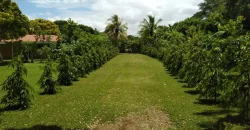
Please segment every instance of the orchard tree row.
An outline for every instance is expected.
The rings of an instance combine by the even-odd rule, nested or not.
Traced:
[[[43,91],[43,94],[56,94],[61,89],[57,86],[68,86],[72,85],[73,81],[77,81],[80,77],[84,77],[91,72],[99,68],[108,61],[114,57],[119,53],[118,44],[120,39],[127,37],[127,28],[121,19],[116,14],[108,20],[109,22],[104,34],[90,27],[76,23],[70,19],[66,21],[64,20],[60,20],[53,22],[48,20],[40,19],[31,20],[29,21],[27,17],[21,13],[16,3],[9,0],[0,0],[0,30],[4,32],[0,32],[0,40],[13,39],[17,39],[27,34],[34,34],[37,39],[43,38],[47,35],[58,35],[58,43],[44,43],[44,45],[40,47],[35,43],[19,43],[21,47],[21,50],[18,56],[13,59],[10,66],[13,67],[14,71],[4,82],[2,85],[2,90],[6,91],[6,95],[2,98],[1,103],[5,104],[8,107],[14,107],[20,109],[25,109],[29,107],[33,98],[33,86],[26,82],[24,77],[29,73],[22,62],[28,61],[30,56],[32,62],[34,62],[32,57],[36,51],[40,53],[45,61],[43,68],[43,72],[40,78],[37,82]],[[13,19],[8,19],[9,17],[12,18],[13,15]]]
[[[57,93],[61,89],[57,86],[68,86],[72,85],[73,81],[77,81],[80,77],[84,77],[92,71],[96,70],[108,61],[119,53],[119,49],[112,44],[108,37],[104,34],[105,35],[96,35],[92,36],[90,35],[86,42],[81,42],[77,41],[73,43],[69,44],[65,43],[60,45],[59,49],[52,50],[54,53],[51,52],[47,54],[45,64],[43,67],[43,73],[41,77],[37,83],[39,84],[41,89],[43,90],[43,94],[53,94]],[[24,80],[24,76],[27,75],[27,70],[23,64],[22,53],[16,58],[14,58],[11,65],[14,69],[14,71],[6,80],[3,84],[2,90],[7,91],[7,93],[0,102],[9,107],[15,107],[25,109],[29,107],[32,100],[33,94],[33,88]],[[56,57],[56,59],[52,59],[49,57]],[[58,75],[54,75],[56,70]],[[57,67],[53,66],[57,65]]]
[[[250,118],[250,38],[250,26],[249,22],[250,16],[250,0],[206,0],[200,4],[200,11],[190,18],[188,18],[171,26],[160,26],[158,25],[161,20],[156,21],[156,19],[152,16],[148,16],[148,20],[144,19],[141,23],[141,30],[139,31],[141,48],[141,53],[145,54],[158,59],[162,61],[169,72],[185,81],[190,88],[195,88],[199,94],[200,99],[205,99],[214,100],[218,102],[226,108],[239,108],[239,114],[246,123]]]

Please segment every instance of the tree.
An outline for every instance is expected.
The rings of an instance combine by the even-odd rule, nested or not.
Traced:
[[[58,25],[51,21],[39,18],[40,19],[35,19],[30,21],[30,29],[31,27],[30,32],[32,34],[36,34],[34,35],[38,36],[38,38],[42,36],[42,39],[43,37],[45,35],[59,35],[60,32],[59,29]],[[47,39],[43,39],[43,41],[44,40],[45,40]]]
[[[109,39],[112,39],[117,47],[118,44],[118,40],[122,39],[123,38],[127,38],[127,29],[128,31],[127,23],[125,23],[123,19],[119,18],[118,15],[114,14],[116,15],[113,15],[110,19],[106,20],[108,21],[108,23],[105,29],[105,33],[111,38]]]
[[[2,40],[13,39],[17,39],[20,37],[24,36],[28,33],[29,27],[29,22],[28,18],[24,15],[23,15],[18,6],[15,2],[13,2],[10,0],[0,0],[0,41]],[[0,62],[4,59],[2,58],[1,57]],[[1,51],[0,54],[1,56]]]
[[[51,58],[50,60],[50,56],[48,56],[47,60],[44,67],[43,68],[44,71],[41,77],[38,82],[38,83],[40,86],[40,88],[44,90],[43,93],[46,94],[55,94],[57,91],[56,86],[56,82],[53,77],[53,71],[56,71],[53,68]]]
[[[157,30],[159,23],[163,20],[161,19],[160,19],[156,21],[155,16],[149,15],[148,16],[148,20],[146,19],[143,20],[140,25],[141,31],[140,29],[139,34],[140,36],[145,38],[146,37],[153,37],[155,32],[156,32],[156,28]]]
[[[59,27],[53,22],[51,21],[39,18],[40,19],[31,20],[30,23],[30,32],[31,34],[35,34],[36,41],[37,43],[39,39],[43,42],[49,41],[50,39],[49,40],[49,35],[58,35],[56,36],[60,35]],[[30,45],[31,49],[31,61],[33,64],[33,56],[37,48],[36,42],[35,44]]]
[[[52,54],[52,48],[46,45],[41,48],[37,50],[37,53],[41,56],[42,60],[46,60],[44,59],[49,58],[47,56]]]
[[[65,52],[61,52],[58,68],[58,71],[59,73],[57,81],[58,81],[59,85],[64,85],[69,86],[71,85],[73,80],[74,80],[74,75],[73,71],[74,73],[72,62],[71,63],[70,58]]]
[[[78,39],[75,39],[74,35],[75,30],[78,28],[78,24],[75,22],[70,18],[71,19],[66,20],[68,21],[60,20],[53,22],[58,25],[61,33],[63,42],[66,43],[71,43],[75,40],[75,41]]]
[[[15,69],[13,73],[4,81],[3,85],[2,90],[7,91],[7,95],[6,95],[2,98],[1,102],[9,107],[17,107],[23,109],[25,109],[29,107],[31,102],[31,98],[33,98],[33,96],[31,93],[33,90],[31,86],[26,82],[23,76],[26,75],[27,75],[27,70],[23,64],[21,55],[18,56],[18,57],[13,60],[11,66]]]

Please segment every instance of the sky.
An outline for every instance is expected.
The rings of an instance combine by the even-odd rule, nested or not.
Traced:
[[[128,25],[128,34],[132,35],[136,35],[139,30],[139,25],[141,21],[149,15],[155,15],[156,19],[162,18],[163,20],[160,25],[166,25],[175,23],[184,19],[190,17],[199,10],[198,4],[204,1],[202,0],[12,0],[17,2],[22,13],[29,17],[29,19],[42,18],[54,21],[57,20],[66,20],[70,18],[79,24],[83,24],[97,29],[100,31],[104,31],[108,20],[112,15],[116,14],[124,20]]]

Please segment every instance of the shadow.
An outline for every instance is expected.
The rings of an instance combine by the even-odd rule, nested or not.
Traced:
[[[223,115],[228,114],[236,111],[228,110],[206,110],[206,111],[194,113],[194,115],[205,116],[212,116]]]
[[[9,106],[1,108],[0,109],[0,114],[7,111],[15,111],[20,110],[21,111],[26,109],[23,109],[19,106],[11,106],[7,107]]]
[[[8,66],[9,65],[11,61],[5,61],[1,63],[0,62],[0,66]]]
[[[210,121],[211,122],[202,122],[196,124],[203,130],[218,130],[215,125],[215,123]],[[223,128],[223,130],[224,130],[224,129]]]
[[[20,128],[22,129],[10,128],[4,130],[63,130],[63,128],[59,126],[53,125],[48,126],[42,125],[38,125],[34,126],[30,128]]]
[[[203,130],[217,130],[215,127],[214,122],[203,122],[196,124]]]
[[[177,78],[175,74],[169,72],[169,70],[165,68],[166,73],[171,76]]]
[[[250,126],[250,120],[247,121],[243,119],[246,119],[241,115],[237,115],[233,116],[229,115],[224,118],[220,118],[217,123],[217,124],[221,124],[223,122],[228,122],[233,124],[237,124],[246,125]]]
[[[250,130],[250,122],[245,122],[243,117],[239,115],[233,116],[227,115],[229,116],[223,117],[225,118],[221,118],[216,122],[206,122],[198,123],[197,125],[201,127],[202,129],[209,130],[231,130],[231,129],[235,130],[239,129],[244,130]]]
[[[0,112],[0,126],[2,124],[3,120],[3,114],[4,113]]]
[[[53,96],[51,95],[56,95],[58,92],[51,93],[41,92],[40,91],[39,95],[44,96],[48,95]]]
[[[187,82],[182,80],[178,80],[177,82],[182,83],[187,83]],[[178,77],[177,79],[179,79]]]
[[[175,76],[174,79],[179,80],[179,78]],[[179,82],[179,81],[178,80],[178,82]]]
[[[180,87],[184,88],[191,88],[186,84],[185,84]]]
[[[190,94],[191,95],[197,95],[201,92],[198,90],[188,90],[186,91],[183,92]]]
[[[195,99],[198,100],[194,102],[195,104],[206,105],[211,106],[212,105],[216,105],[220,104],[220,102],[215,100],[209,99]]]

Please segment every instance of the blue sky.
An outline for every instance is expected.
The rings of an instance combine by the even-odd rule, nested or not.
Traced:
[[[26,15],[30,18],[32,19],[37,18],[41,18],[48,19],[48,16],[53,14],[54,15],[58,15],[61,13],[55,8],[46,8],[37,6],[37,4],[33,3],[29,0],[12,0],[16,2],[17,2],[20,9],[21,9],[22,13]]]
[[[137,34],[139,29],[139,25],[142,20],[147,17],[148,14],[152,14],[159,18],[163,19],[163,22],[161,24],[165,25],[172,24],[179,21],[191,16],[199,10],[198,4],[204,1],[202,0],[12,0],[18,3],[19,7],[23,13],[31,19],[40,18],[48,19],[53,21],[56,20],[66,20],[70,18],[79,23],[87,25],[97,29],[103,31],[106,25],[106,20],[114,14],[117,14],[124,19],[124,20],[128,25],[129,28],[128,33],[133,35]]]

